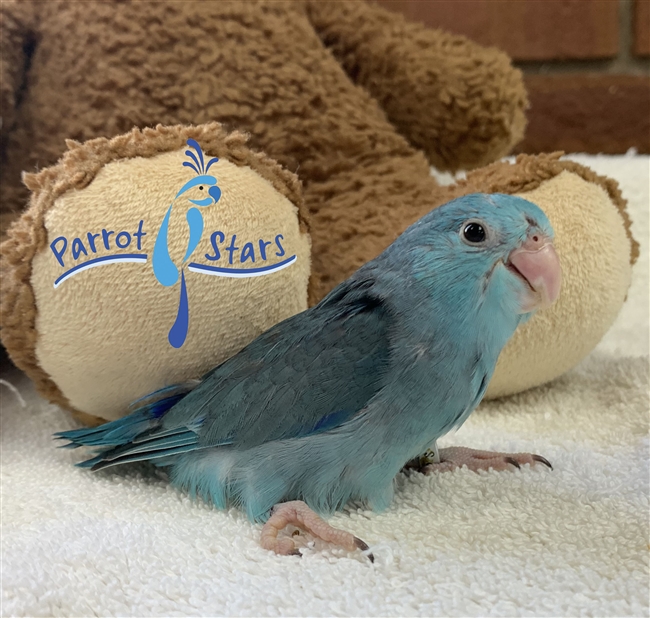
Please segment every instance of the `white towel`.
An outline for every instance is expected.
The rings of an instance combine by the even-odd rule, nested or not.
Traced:
[[[2,384],[1,488],[2,616],[213,616],[222,615],[267,616],[648,616],[648,226],[650,163],[648,156],[576,156],[570,157],[620,181],[642,247],[628,299],[618,321],[595,351],[576,369],[547,386],[502,401],[483,404],[459,431],[442,442],[489,449],[538,452],[553,462],[553,472],[542,466],[511,472],[477,474],[464,470],[427,477],[417,474],[399,477],[397,497],[389,511],[379,514],[353,509],[337,514],[331,522],[365,539],[377,557],[374,566],[360,553],[349,554],[320,544],[306,549],[302,559],[276,556],[258,547],[259,526],[251,525],[238,511],[220,512],[169,487],[162,474],[143,467],[96,474],[71,466],[80,459],[79,451],[55,450],[51,433],[74,425],[66,414],[36,396],[27,378],[14,371],[1,377],[17,386],[27,406]]]

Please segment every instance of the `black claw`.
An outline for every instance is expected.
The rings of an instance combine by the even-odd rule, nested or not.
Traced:
[[[545,458],[539,455],[532,455],[533,460],[537,461],[545,465],[550,469],[553,470],[553,467],[549,461]]]
[[[369,547],[367,543],[366,543],[361,539],[355,536],[354,539],[355,544],[360,551],[365,552],[369,550]],[[372,564],[373,562],[374,564],[374,556],[372,553],[368,553],[367,556]]]
[[[510,464],[516,467],[517,469],[521,469],[521,465],[513,458],[511,457],[505,457],[505,461]]]
[[[302,554],[301,553],[298,549],[295,549],[291,551],[288,555],[295,556],[302,558]]]

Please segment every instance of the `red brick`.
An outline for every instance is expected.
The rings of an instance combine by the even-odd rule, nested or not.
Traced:
[[[641,153],[650,153],[650,78],[643,76],[633,76],[565,74],[552,76],[544,75],[525,75],[531,106],[528,112],[529,123],[524,141],[517,148],[518,152],[535,153],[558,150],[569,152],[605,153],[611,154],[623,153],[633,146]]]
[[[640,56],[650,56],[650,0],[636,0],[635,4],[634,23],[634,43],[633,50],[635,55]]]
[[[481,44],[499,47],[516,60],[544,60],[612,58],[618,54],[618,0],[379,0],[379,4],[387,8],[401,12],[409,19],[422,22],[431,27],[438,27],[457,34],[462,34]]]

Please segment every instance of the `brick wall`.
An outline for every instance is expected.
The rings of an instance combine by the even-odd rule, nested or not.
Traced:
[[[633,147],[644,153],[650,152],[650,0],[378,0],[381,5],[404,14],[410,19],[466,36],[486,46],[496,46],[507,52],[524,72],[531,104],[527,133],[517,152],[536,152],[549,151],[622,153]]]

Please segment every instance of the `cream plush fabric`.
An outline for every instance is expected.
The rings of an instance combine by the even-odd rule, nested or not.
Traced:
[[[298,178],[264,154],[250,150],[242,133],[226,131],[214,122],[196,126],[162,126],[137,129],[110,139],[100,137],[83,143],[67,140],[68,149],[55,165],[22,178],[31,191],[30,204],[0,247],[0,318],[3,342],[17,366],[28,374],[42,397],[71,411],[80,420],[91,425],[123,414],[127,403],[155,390],[196,377],[226,359],[272,325],[306,308],[311,262],[309,227]],[[168,342],[168,333],[180,314],[181,332]],[[178,268],[182,263],[188,294],[183,294]]]
[[[490,399],[525,390],[554,378],[572,368],[594,348],[615,319],[630,285],[631,269],[628,257],[630,253],[630,242],[625,233],[621,218],[604,189],[567,170],[557,176],[542,183],[537,189],[517,195],[538,205],[544,210],[555,230],[555,242],[562,268],[562,287],[571,294],[562,294],[551,310],[538,312],[530,321],[517,331],[500,356],[486,395]],[[558,336],[563,331],[564,337]]]
[[[134,233],[142,220],[147,230],[141,246],[149,256],[147,264],[127,263],[92,268],[52,287],[62,270],[49,247],[34,256],[31,281],[38,309],[36,327],[39,334],[36,350],[37,361],[75,408],[110,421],[120,416],[129,403],[165,385],[177,383],[201,375],[245,346],[248,342],[278,322],[307,308],[307,285],[310,269],[310,242],[308,236],[300,233],[296,207],[266,180],[247,167],[240,167],[222,158],[212,169],[223,192],[218,204],[202,209],[205,233],[193,255],[216,255],[211,243],[211,232],[219,230],[226,240],[219,244],[222,257],[215,265],[228,265],[225,249],[234,234],[240,251],[233,254],[235,266],[239,265],[243,246],[249,241],[257,255],[255,264],[249,258],[243,267],[261,266],[259,239],[267,242],[269,264],[280,261],[274,239],[281,234],[286,257],[297,255],[296,263],[271,275],[248,278],[230,278],[186,272],[190,310],[190,327],[185,345],[175,350],[166,340],[178,308],[180,284],[168,289],[158,283],[150,266],[156,231],[170,204],[170,199],[193,175],[181,164],[188,159],[181,150],[149,157],[114,161],[105,166],[87,188],[65,192],[44,217],[49,239],[65,236],[70,246],[77,234],[88,247],[87,232],[100,232],[103,228]],[[187,243],[187,225],[183,205],[169,221],[169,252],[176,265],[182,262]],[[96,241],[100,254],[106,253],[100,236]],[[192,199],[206,197],[195,187]],[[115,240],[109,237],[108,242],[115,254]],[[72,264],[69,246],[64,259]]]
[[[525,468],[517,472],[475,474],[465,470],[427,477],[416,474],[399,477],[396,501],[382,515],[354,508],[333,517],[333,523],[358,535],[371,545],[377,559],[373,566],[362,556],[320,546],[306,549],[302,559],[276,557],[258,547],[259,526],[250,525],[239,511],[219,512],[172,489],[159,472],[144,467],[94,475],[71,466],[82,457],[78,451],[56,450],[49,435],[72,424],[68,415],[36,396],[28,380],[15,370],[1,377],[17,387],[28,409],[23,409],[11,389],[2,385],[2,529],[2,616],[77,616],[100,615],[167,616],[265,615],[303,616],[648,616],[648,227],[650,164],[649,157],[575,157],[580,162],[618,180],[628,201],[636,237],[642,244],[625,307],[604,339],[581,365],[550,384],[508,399],[485,402],[457,433],[447,437],[442,445],[461,444],[477,448],[538,452],[552,461],[555,470]]]

